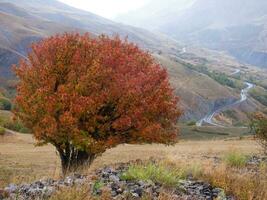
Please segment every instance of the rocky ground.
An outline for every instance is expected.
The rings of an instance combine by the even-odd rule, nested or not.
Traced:
[[[108,189],[113,199],[117,200],[124,199],[140,199],[144,196],[149,196],[151,199],[156,200],[162,192],[171,192],[173,199],[196,200],[211,200],[215,199],[220,200],[234,200],[233,197],[225,195],[222,189],[213,187],[208,183],[199,180],[195,180],[190,176],[185,180],[181,180],[178,186],[174,188],[165,188],[161,184],[150,181],[126,181],[121,179],[121,174],[128,169],[129,164],[120,164],[115,167],[106,167],[97,171],[94,175],[89,176],[85,176],[78,174],[71,175],[61,180],[54,180],[50,179],[46,180],[40,180],[30,184],[15,185],[11,184],[3,190],[0,190],[0,200],[40,200],[47,199],[59,189],[77,186],[89,186],[91,194],[96,196],[101,195],[103,188]]]
[[[139,200],[143,195],[148,195],[151,199],[155,200],[159,198],[160,193],[168,190],[160,184],[152,182],[136,181],[124,181],[120,179],[120,175],[128,168],[124,166],[120,166],[119,168],[114,169],[109,167],[102,169],[97,172],[98,178],[99,176],[99,181],[103,182],[111,190],[111,194],[114,199],[125,199],[125,197],[129,195]],[[213,187],[208,183],[202,181],[196,180],[191,179],[189,176],[187,180],[181,180],[179,186],[172,188],[172,198],[182,200],[211,200],[215,199],[224,200],[233,200],[234,198],[229,196],[229,197],[225,196],[223,189]],[[96,191],[96,194],[101,194],[101,189]]]
[[[267,157],[265,156],[260,156],[255,155],[247,157],[247,161],[246,165],[249,166],[253,166],[257,167],[261,165],[263,163],[267,163]],[[223,162],[223,158],[215,156],[203,156],[203,159],[212,159],[214,162],[214,164],[219,164]]]
[[[23,184],[19,185],[11,184],[7,187],[3,189],[0,189],[0,200],[42,200],[49,199],[54,193],[60,189],[68,188],[76,186],[88,186],[90,189],[91,195],[99,196],[103,193],[103,188],[108,189],[113,199],[117,200],[133,198],[134,199],[140,199],[145,195],[154,200],[158,199],[160,193],[164,192],[171,193],[173,199],[186,200],[234,200],[235,198],[231,196],[226,196],[222,189],[213,187],[211,184],[200,180],[196,180],[189,176],[184,180],[180,180],[179,185],[175,188],[167,188],[160,184],[150,181],[126,181],[121,179],[121,174],[127,170],[130,164],[129,162],[125,164],[119,164],[116,166],[103,168],[96,171],[95,174],[88,176],[89,175],[74,174],[63,179],[59,180],[54,180],[50,179],[37,181],[30,184]],[[262,162],[267,163],[267,157],[250,156],[247,161],[247,170],[256,169]],[[222,158],[205,156],[205,159],[213,159],[215,164],[222,163]]]

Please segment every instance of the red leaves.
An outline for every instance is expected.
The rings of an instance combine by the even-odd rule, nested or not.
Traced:
[[[145,142],[170,143],[176,138],[177,132],[174,125],[181,114],[177,106],[177,100],[170,86],[166,70],[162,69],[147,52],[143,52],[136,46],[125,41],[121,41],[118,37],[111,39],[105,36],[101,36],[97,38],[92,38],[87,34],[82,36],[78,34],[65,34],[51,37],[33,45],[32,51],[29,55],[30,63],[22,61],[15,70],[20,80],[16,102],[20,108],[18,115],[34,132],[35,137],[43,142],[54,142],[67,140],[71,143],[89,150],[100,153],[111,147],[124,142],[133,143]]]

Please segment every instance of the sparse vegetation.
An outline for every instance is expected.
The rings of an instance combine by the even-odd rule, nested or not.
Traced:
[[[240,147],[240,152],[244,155],[251,153],[257,153],[259,150],[255,141],[245,138],[242,140],[232,140],[186,141],[182,141],[174,147],[160,148],[163,146],[157,145],[144,145],[146,146],[134,145],[120,146],[109,151],[97,159],[92,165],[91,170],[98,169],[107,165],[111,165],[116,158],[116,162],[126,162],[137,159],[148,159],[152,156],[159,159],[166,158],[171,159],[160,163],[152,163],[149,171],[156,171],[159,180],[176,185],[176,181],[182,179],[187,175],[191,173],[194,178],[208,181],[214,186],[223,188],[227,194],[234,194],[237,199],[244,200],[252,199],[259,200],[266,199],[266,165],[261,163],[259,175],[250,174],[245,170],[229,166],[224,163],[214,166],[211,162],[204,159],[198,160],[204,155],[214,156],[220,154],[222,158],[229,154],[229,149],[235,146]],[[52,146],[37,147],[33,147],[33,141],[30,135],[21,134],[14,137],[10,136],[5,136],[0,139],[0,150],[1,154],[0,165],[1,166],[0,173],[1,178],[0,183],[0,187],[4,187],[10,183],[30,183],[45,177],[51,177],[56,179],[59,175],[60,171],[59,161]],[[59,191],[56,195],[52,197],[52,200],[80,199],[87,198],[91,200],[95,198],[102,199],[99,197],[89,197],[88,187],[80,188],[73,188]],[[144,172],[146,167],[139,166],[142,172],[141,174],[150,174]],[[160,177],[159,171],[163,171],[166,177]],[[172,194],[161,194],[163,199]],[[162,165],[161,169],[155,169],[156,165]],[[172,173],[177,179],[169,178]],[[147,175],[141,175],[147,179]],[[103,195],[108,196],[109,192]],[[135,152],[134,156],[131,152]]]
[[[195,126],[196,125],[196,121],[190,121],[186,123],[188,124],[186,125],[191,126]]]
[[[259,113],[255,113],[251,118],[251,129],[255,136],[258,140],[262,146],[264,150],[265,154],[267,154],[267,117],[263,114]]]
[[[239,200],[260,200],[267,199],[267,195],[266,174],[261,174],[255,175],[240,171],[239,173],[236,169],[233,169],[224,165],[222,165],[215,168],[209,167],[205,168],[204,175],[201,177],[216,186],[224,189],[226,193],[232,194]]]
[[[14,131],[22,133],[30,133],[31,131],[25,127],[21,121],[20,120],[16,120],[12,119],[12,114],[10,112],[4,111],[0,111],[0,126],[2,126],[4,128]]]
[[[95,196],[90,195],[91,188],[87,187],[88,186],[85,186],[81,187],[74,187],[69,189],[63,189],[59,191],[48,200],[110,200],[111,198],[111,196],[109,192],[108,191],[104,191],[100,197],[99,196],[93,197]]]
[[[4,97],[0,97],[0,110],[11,110],[12,106],[12,105],[9,99],[8,99]]]
[[[5,128],[4,128],[0,126],[0,136],[5,134]]]
[[[226,164],[227,165],[231,167],[234,167],[241,168],[245,166],[248,159],[249,158],[245,155],[241,153],[236,151],[232,151],[225,155],[224,160]]]
[[[262,88],[256,87],[252,89],[249,93],[252,97],[258,101],[263,105],[267,106],[267,90]]]
[[[233,88],[239,88],[239,89],[243,87],[243,83],[239,80],[228,77],[226,74],[219,72],[210,71],[205,65],[197,66],[195,66],[191,64],[182,62],[182,63],[190,69],[193,70],[198,71],[196,72],[202,73],[208,75],[208,76],[216,81],[222,85],[224,85]]]
[[[92,190],[93,194],[97,194],[95,193],[104,186],[104,183],[98,180],[96,180],[93,185],[93,186]]]
[[[185,176],[184,171],[178,169],[172,166],[169,166],[163,163],[153,163],[151,162],[147,164],[141,164],[131,165],[128,170],[124,173],[122,174],[121,179],[126,180],[134,180],[151,181],[162,184],[163,185],[169,187],[177,186],[179,182],[179,180]]]

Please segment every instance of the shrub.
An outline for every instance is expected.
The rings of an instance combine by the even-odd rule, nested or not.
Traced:
[[[5,133],[5,129],[2,127],[0,127],[0,135],[4,135]]]
[[[228,166],[240,168],[245,166],[247,162],[248,158],[247,156],[241,153],[239,153],[235,151],[228,153],[224,158],[224,160]]]
[[[8,98],[0,97],[0,110],[11,110],[12,106],[11,102],[9,101],[11,100],[6,99]]]
[[[41,144],[51,143],[55,146],[60,156],[63,172],[77,169],[80,165],[91,164],[94,159],[108,149],[123,143],[155,143],[172,144],[176,142],[177,136],[177,129],[175,125],[181,113],[177,106],[178,100],[174,94],[169,82],[167,71],[154,61],[153,57],[133,44],[121,40],[117,37],[112,39],[102,35],[96,38],[90,37],[88,33],[84,35],[66,34],[53,36],[33,45],[29,54],[29,61],[22,60],[15,70],[20,81],[18,85],[18,94],[16,98],[16,105],[20,108],[14,113],[26,126],[32,130],[35,137]]]
[[[190,121],[186,124],[189,126],[195,126],[196,125],[196,121]]]
[[[6,128],[17,132],[24,133],[30,133],[30,130],[23,125],[22,122],[16,120],[14,121],[15,120],[11,120],[6,122],[2,125]]]
[[[255,136],[258,140],[262,146],[264,150],[265,154],[267,154],[267,118],[264,114],[258,113],[256,113],[252,115],[251,120],[250,126],[252,131],[255,135]]]
[[[98,180],[96,181],[95,181],[92,187],[93,193],[93,194],[97,194],[97,193],[104,185],[104,183]]]
[[[261,89],[263,88],[255,87],[257,88],[253,88],[249,93],[252,97],[261,103],[262,105],[267,106],[267,93],[266,89]]]

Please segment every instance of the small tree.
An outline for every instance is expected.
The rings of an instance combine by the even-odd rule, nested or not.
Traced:
[[[253,115],[251,119],[251,128],[256,137],[262,146],[264,150],[265,154],[267,154],[267,117],[264,115],[260,113],[257,113]]]
[[[39,144],[51,143],[56,147],[61,159],[63,173],[70,169],[74,169],[80,165],[89,164],[99,155],[107,149],[122,143],[159,143],[170,144],[174,142],[177,137],[177,132],[175,124],[180,115],[180,111],[177,107],[177,100],[170,86],[166,70],[159,66],[148,53],[142,51],[135,45],[121,40],[117,37],[113,39],[103,36],[92,38],[87,34],[83,35],[67,34],[54,36],[32,45],[32,51],[28,54],[29,61],[22,60],[15,70],[20,81],[18,85],[16,101],[18,108],[15,112],[16,116],[24,122],[27,127],[31,129]]]

